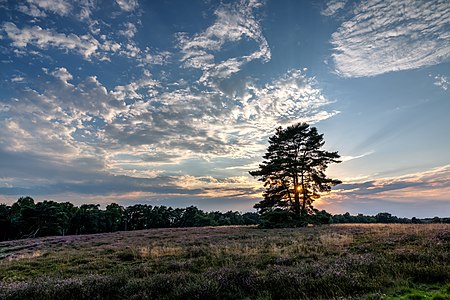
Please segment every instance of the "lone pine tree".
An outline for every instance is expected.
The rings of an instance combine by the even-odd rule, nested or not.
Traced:
[[[330,191],[332,186],[342,182],[338,180],[327,178],[325,172],[330,163],[340,163],[340,155],[336,152],[329,152],[321,149],[324,144],[323,134],[319,134],[316,128],[304,123],[299,123],[283,129],[279,127],[276,131],[275,135],[269,138],[269,146],[263,158],[264,160],[258,170],[248,172],[253,176],[264,183],[265,188],[264,199],[255,205],[261,214],[269,213],[275,210],[281,210],[289,212],[296,220],[314,213],[312,203],[319,198],[321,193]]]

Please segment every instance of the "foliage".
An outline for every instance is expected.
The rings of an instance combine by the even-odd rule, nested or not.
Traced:
[[[244,299],[450,299],[450,224],[383,224],[351,225],[337,225],[299,228],[261,229],[245,226],[152,229],[112,233],[18,240],[0,243],[0,299]]]
[[[114,203],[107,205],[105,210],[101,209],[98,204],[85,204],[78,207],[68,202],[60,203],[52,201],[35,202],[32,197],[21,197],[11,206],[0,204],[0,241],[25,238],[87,234],[122,231],[139,230],[151,228],[167,228],[235,225],[259,225],[266,228],[301,227],[309,224],[352,223],[402,223],[407,224],[450,223],[450,218],[441,218],[437,217],[424,219],[414,218],[399,218],[388,213],[380,213],[374,216],[368,216],[360,214],[353,216],[348,213],[333,216],[324,210],[312,209],[313,214],[298,218],[287,210],[276,208],[261,215],[255,212],[242,213],[230,211],[224,213],[219,211],[205,212],[193,206],[185,208],[174,208],[163,206],[155,206],[140,204],[124,207]]]
[[[445,223],[450,224],[450,218],[441,218],[437,217],[429,218],[424,218],[422,219],[414,217],[410,219],[408,218],[401,218],[394,216],[387,212],[379,213],[374,216],[365,215],[361,214],[355,215],[351,215],[348,212],[344,214],[337,214],[331,217],[331,222],[336,224],[349,223],[362,223],[369,224],[373,223],[396,224],[420,224],[441,223]]]
[[[327,178],[325,172],[329,164],[340,162],[338,153],[326,151],[321,149],[324,145],[323,134],[319,134],[316,128],[304,123],[300,123],[283,129],[279,127],[276,131],[275,135],[269,138],[269,145],[263,161],[258,170],[249,172],[265,184],[264,199],[255,206],[268,222],[272,223],[279,219],[279,226],[290,224],[295,226],[307,224],[308,216],[316,214],[312,203],[319,198],[323,192],[329,192],[332,186],[341,183],[339,180]],[[278,218],[284,216],[283,220]]]
[[[68,202],[62,203],[47,200],[36,203],[32,197],[21,197],[11,207],[0,203],[0,241],[14,239],[61,235],[93,234],[97,233],[145,229],[150,228],[185,227],[239,225],[255,225],[260,223],[259,214],[250,212],[242,214],[238,212],[229,211],[224,213],[218,211],[212,212],[205,212],[193,206],[185,208],[174,208],[163,206],[154,206],[143,204],[137,204],[125,208],[115,203],[107,205],[105,210],[100,209],[100,204],[83,204],[79,208]]]

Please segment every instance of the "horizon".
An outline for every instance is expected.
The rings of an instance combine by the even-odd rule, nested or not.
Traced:
[[[187,207],[193,205],[205,211],[255,211],[252,206],[262,199],[263,185],[247,173],[257,168],[277,127],[306,122],[324,134],[325,150],[339,152],[343,162],[329,167],[326,174],[343,182],[313,204],[335,215],[343,213],[373,215],[384,211],[399,217],[447,217],[450,210],[450,117],[450,2],[377,0],[357,1],[340,0],[322,1],[172,1],[157,3],[134,0],[118,0],[111,2],[36,0],[18,1],[0,0],[0,49],[2,65],[0,81],[0,203],[13,204],[20,196],[29,196],[38,201],[71,202],[75,205],[116,203],[125,206],[141,203],[156,206]]]
[[[341,213],[331,214],[331,216],[344,215],[348,214],[351,216],[356,217],[362,215],[365,217],[375,217],[379,214],[389,214],[393,217],[396,217],[400,219],[411,219],[415,218],[424,220],[428,219],[432,219],[437,217],[444,220],[450,218],[449,216],[444,216],[440,217],[436,216],[427,216],[418,218],[415,216],[408,217],[404,216],[399,216],[391,213],[387,211],[381,211],[374,214],[365,214],[359,213],[351,214],[348,212]],[[163,204],[161,205],[155,205],[144,203],[138,202],[140,203],[130,204],[121,207],[126,208],[136,205],[149,205],[154,208],[155,207],[165,207],[168,209],[186,209],[190,207],[198,208],[194,205],[183,207],[177,207],[167,206]],[[229,212],[238,213],[242,215],[246,213],[254,213],[258,214],[255,208],[251,211],[242,211],[230,210],[226,211],[214,210],[206,210],[198,209],[201,211],[208,213],[214,213],[216,212],[225,213]],[[79,207],[82,205],[92,205],[90,204],[99,205],[99,210],[106,210],[106,207],[110,204],[118,204],[114,202],[111,202],[107,204],[91,203],[83,203],[76,205],[72,203],[75,207]],[[50,199],[38,200],[30,196],[23,196],[22,198],[32,198],[35,204],[46,201],[61,203],[71,203],[70,201],[65,202],[59,201],[55,201]],[[381,222],[382,223],[360,223],[363,224],[390,224]],[[0,205],[6,205],[8,204],[0,203]],[[345,223],[335,223],[338,224],[347,224]],[[348,223],[351,224],[357,224],[355,223]]]

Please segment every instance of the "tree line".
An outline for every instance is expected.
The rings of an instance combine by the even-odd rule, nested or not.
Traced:
[[[335,224],[356,223],[370,224],[372,223],[395,224],[421,224],[444,223],[450,223],[450,218],[442,218],[438,217],[428,218],[418,218],[414,217],[410,218],[400,218],[389,213],[385,212],[379,213],[373,216],[360,214],[355,215],[351,215],[348,212],[344,214],[337,214],[332,216],[331,222]]]
[[[259,224],[259,215],[255,212],[240,213],[233,211],[223,213],[218,211],[210,212],[205,212],[194,206],[183,208],[175,208],[163,206],[155,206],[143,204],[138,204],[126,207],[113,203],[107,205],[105,209],[100,209],[100,204],[84,204],[78,207],[69,202],[61,203],[47,200],[35,203],[34,199],[30,197],[20,197],[13,205],[0,204],[0,241],[7,240],[48,236],[87,234],[155,228],[211,226],[236,225],[254,225]]]
[[[30,197],[21,197],[13,205],[0,204],[0,241],[34,237],[71,235],[99,233],[157,228],[191,227],[236,225],[258,225],[262,227],[283,227],[286,216],[282,214],[275,224],[268,224],[264,216],[254,212],[241,213],[233,211],[223,213],[218,211],[210,212],[205,212],[193,206],[185,208],[175,208],[163,206],[154,206],[143,204],[138,204],[126,207],[114,203],[107,205],[105,209],[100,209],[100,204],[84,204],[78,207],[69,202],[61,203],[47,200],[35,203],[34,199]],[[373,216],[360,214],[351,216],[349,213],[332,215],[323,210],[315,212],[314,218],[309,219],[310,223],[319,224],[362,223],[400,223],[409,224],[450,223],[450,218],[400,218],[385,212]]]

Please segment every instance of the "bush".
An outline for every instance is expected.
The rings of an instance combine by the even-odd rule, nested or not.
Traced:
[[[332,221],[332,215],[324,210],[320,211],[314,209],[314,214],[310,215],[302,216],[297,216],[293,213],[287,210],[279,209],[275,209],[266,212],[261,215],[261,220],[260,227],[265,228],[279,228],[300,227],[304,227],[310,224],[318,225],[325,224],[330,224]]]

